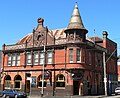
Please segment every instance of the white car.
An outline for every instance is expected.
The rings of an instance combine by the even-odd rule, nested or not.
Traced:
[[[120,94],[120,87],[117,87],[115,90],[115,94],[117,95]]]

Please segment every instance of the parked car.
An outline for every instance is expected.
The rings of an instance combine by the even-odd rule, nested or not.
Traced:
[[[117,95],[120,94],[120,87],[117,87],[115,90],[115,94]]]
[[[2,98],[27,98],[27,94],[11,89],[7,89],[9,90],[0,91],[0,96],[1,94]]]
[[[0,91],[0,98],[3,96],[3,91]]]

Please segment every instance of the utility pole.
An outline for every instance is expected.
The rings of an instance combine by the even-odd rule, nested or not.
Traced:
[[[41,97],[43,97],[44,93],[44,76],[45,64],[45,53],[46,49],[45,48],[45,44],[44,47],[44,52],[43,50],[44,58],[43,65],[42,78],[42,88],[41,93]]]
[[[105,96],[109,95],[107,93],[107,75],[106,68],[106,64],[108,61],[116,51],[118,49],[116,48],[108,58],[107,61],[105,57],[106,57],[105,54],[105,50],[103,53],[103,60],[104,72],[104,83],[105,95]]]
[[[103,60],[104,72],[104,86],[105,92],[105,96],[107,96],[107,80],[106,67],[106,63],[105,56],[105,52],[103,52]]]

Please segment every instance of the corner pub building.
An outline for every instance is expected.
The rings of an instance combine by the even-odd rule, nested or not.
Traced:
[[[1,77],[1,89],[11,89],[11,88],[28,93],[32,95],[40,95],[43,88],[44,91],[44,95],[81,95],[100,94],[104,94],[104,85],[103,62],[103,52],[107,50],[106,55],[106,68],[107,76],[108,92],[113,93],[115,88],[117,85],[117,44],[113,41],[108,38],[108,33],[105,31],[103,31],[103,38],[97,37],[87,37],[88,30],[85,28],[80,15],[77,3],[76,3],[68,26],[69,27],[65,28],[54,30],[49,29],[43,25],[44,19],[42,18],[38,18],[38,23],[37,28],[33,29],[32,33],[27,35],[15,44],[11,45],[3,45],[2,50],[2,68],[3,66]]]

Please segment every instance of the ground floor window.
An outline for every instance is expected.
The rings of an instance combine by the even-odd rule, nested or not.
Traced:
[[[5,75],[5,81],[4,85],[5,89],[10,89],[11,87],[11,78],[8,74],[6,77]]]
[[[42,87],[42,76],[41,74],[38,78],[38,88]],[[43,82],[44,82],[43,85],[43,87],[46,87],[47,83],[45,79]]]
[[[16,89],[20,89],[21,87],[21,83],[22,79],[20,75],[16,75],[18,76],[15,76],[14,83],[14,88]]]
[[[39,81],[38,83],[38,87],[42,87],[42,81]],[[46,87],[47,83],[45,80],[44,83],[43,87]]]
[[[65,82],[56,82],[56,87],[65,87]]]
[[[15,81],[15,88],[20,88],[20,81]]]
[[[4,85],[5,89],[7,89],[11,88],[11,81],[7,80],[5,80],[5,87]]]
[[[57,75],[56,80],[56,87],[65,87],[65,78],[62,74],[58,74],[60,75]]]

